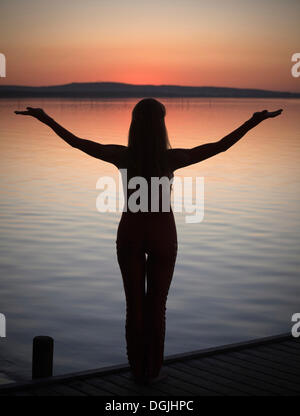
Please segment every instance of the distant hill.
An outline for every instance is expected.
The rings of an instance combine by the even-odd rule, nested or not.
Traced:
[[[300,98],[300,93],[282,92],[257,89],[246,89],[221,87],[197,86],[157,85],[139,85],[109,82],[98,82],[96,83],[72,83],[63,85],[51,86],[40,86],[36,87],[28,86],[16,86],[14,85],[0,86],[0,98],[44,97],[63,98],[119,98],[134,97],[138,98],[149,97],[188,97],[235,98]]]

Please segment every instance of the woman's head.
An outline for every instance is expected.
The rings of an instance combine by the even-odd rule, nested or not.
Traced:
[[[149,120],[157,122],[165,117],[166,113],[165,106],[157,100],[153,98],[146,98],[139,101],[135,106],[132,112],[132,120],[143,121]]]
[[[166,151],[170,146],[165,121],[166,110],[164,104],[153,98],[145,98],[138,102],[133,109],[131,123],[129,131],[128,146],[131,152],[132,161],[137,175],[146,176],[160,176],[164,174],[166,169]]]

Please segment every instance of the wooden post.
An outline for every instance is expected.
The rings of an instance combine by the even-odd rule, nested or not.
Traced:
[[[53,359],[54,341],[51,337],[45,336],[38,336],[33,339],[32,364],[32,379],[51,377],[53,374]]]

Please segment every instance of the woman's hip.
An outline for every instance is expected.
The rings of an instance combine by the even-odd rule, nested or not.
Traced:
[[[133,242],[146,244],[146,243],[172,245],[177,245],[177,231],[173,212],[169,213],[126,213],[125,211],[122,215],[118,226],[116,244]]]

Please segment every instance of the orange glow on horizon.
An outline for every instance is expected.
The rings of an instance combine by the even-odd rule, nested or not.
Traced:
[[[11,0],[4,0],[2,14],[4,18],[1,52],[7,57],[7,78],[0,78],[0,85],[55,85],[76,82],[121,82],[135,84],[206,86],[218,86],[244,88],[254,88],[300,92],[300,78],[293,78],[291,74],[291,55],[299,50],[300,27],[298,20],[300,13],[300,2],[292,0],[278,0],[271,10],[267,0],[256,0],[248,1],[228,0],[224,2],[213,0],[200,2],[192,0],[167,0],[162,3],[156,0],[151,5],[144,2],[114,0],[110,2],[106,1],[87,0],[85,5],[77,0],[63,2],[40,0],[27,0],[26,4]]]

